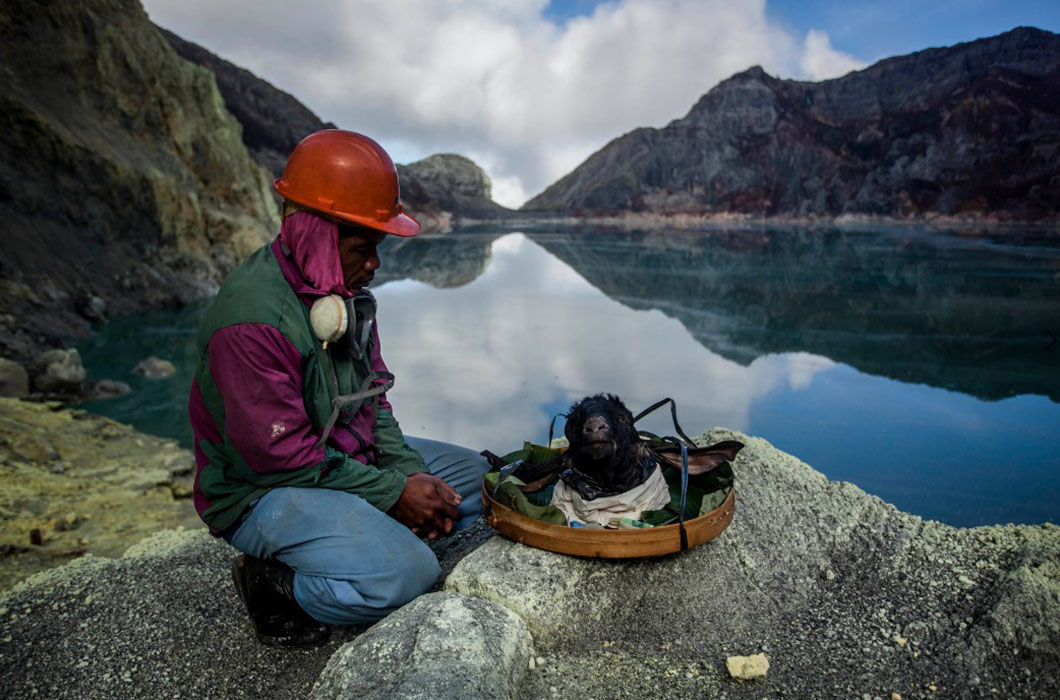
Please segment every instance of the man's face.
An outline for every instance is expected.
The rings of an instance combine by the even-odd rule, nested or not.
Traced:
[[[376,249],[385,234],[375,230],[354,224],[341,223],[339,227],[338,247],[345,287],[355,293],[369,284],[374,277],[374,271],[380,267],[380,261]]]

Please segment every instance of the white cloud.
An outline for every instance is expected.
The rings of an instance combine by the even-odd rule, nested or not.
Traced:
[[[639,126],[660,126],[684,114],[700,96],[719,81],[756,63],[782,76],[821,77],[854,65],[853,59],[833,50],[823,32],[810,32],[802,43],[767,16],[765,0],[622,0],[598,5],[593,13],[558,26],[541,17],[548,0],[325,0],[305,4],[268,0],[223,4],[213,0],[144,0],[153,21],[251,71],[300,99],[324,119],[371,135],[405,162],[437,152],[458,152],[477,159],[496,184],[495,198],[512,207],[557,179],[611,139]]]
[[[811,80],[823,80],[838,77],[852,71],[864,68],[866,64],[848,55],[833,49],[826,31],[811,29],[807,33],[803,43],[803,50],[800,62],[803,74]]]
[[[806,390],[812,383],[813,378],[818,374],[834,367],[836,363],[828,358],[803,352],[799,352],[782,355],[789,387],[794,391]]]

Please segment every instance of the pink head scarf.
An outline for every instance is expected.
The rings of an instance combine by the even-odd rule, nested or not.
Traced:
[[[297,211],[283,219],[280,235],[280,241],[290,253],[290,257],[305,280],[322,295],[333,293],[346,298],[354,296],[345,286],[343,273],[338,251],[338,225],[332,221],[305,211]]]

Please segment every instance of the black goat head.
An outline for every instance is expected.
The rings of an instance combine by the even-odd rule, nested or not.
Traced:
[[[638,439],[633,422],[633,415],[617,396],[610,394],[598,394],[581,399],[570,407],[564,432],[569,444],[564,457],[567,469],[560,475],[567,484],[576,488],[582,496],[588,500],[627,491],[643,483],[655,467],[655,462],[650,452]]]

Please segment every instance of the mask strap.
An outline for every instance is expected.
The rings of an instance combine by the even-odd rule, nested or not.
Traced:
[[[333,396],[331,400],[332,409],[328,420],[314,449],[320,449],[326,442],[338,418],[340,412],[343,407],[351,403],[360,401],[383,394],[395,385],[395,375],[389,372],[371,372],[363,381],[357,392],[350,394],[338,394],[337,374],[332,363],[329,377]],[[381,381],[383,382],[372,387],[373,382]]]

